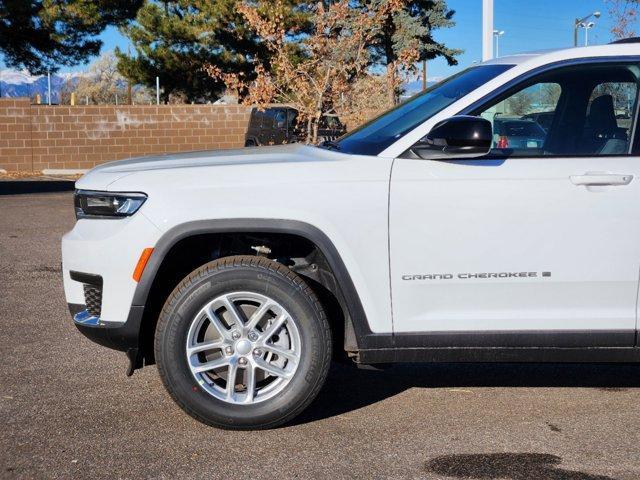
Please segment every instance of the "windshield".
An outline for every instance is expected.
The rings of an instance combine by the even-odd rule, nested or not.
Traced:
[[[398,139],[434,115],[475,89],[509,69],[512,65],[483,65],[469,68],[442,81],[368,122],[339,139],[331,145],[342,152],[366,155],[377,155]]]

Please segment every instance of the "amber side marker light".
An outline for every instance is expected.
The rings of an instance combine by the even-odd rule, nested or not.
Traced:
[[[153,248],[145,248],[142,252],[133,273],[133,279],[137,282],[139,282],[150,257],[153,251]]]

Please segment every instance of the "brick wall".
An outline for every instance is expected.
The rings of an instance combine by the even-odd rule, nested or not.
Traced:
[[[31,105],[29,99],[18,98],[14,99],[0,98],[0,168],[9,171],[39,171],[47,169],[87,169],[104,162],[135,156],[155,153],[227,148],[243,146],[250,109],[242,106],[206,105],[116,106],[63,106]]]

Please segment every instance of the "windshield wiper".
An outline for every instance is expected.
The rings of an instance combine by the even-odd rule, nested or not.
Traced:
[[[329,140],[324,140],[319,146],[323,148],[332,149],[338,151],[340,150],[340,146],[337,142]]]

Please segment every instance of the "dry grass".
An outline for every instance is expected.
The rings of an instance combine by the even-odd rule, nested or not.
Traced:
[[[9,171],[5,173],[0,173],[0,180],[18,180],[23,179],[46,180],[56,179],[67,180],[76,180],[80,178],[83,174],[65,175],[45,175],[40,171]]]
[[[27,178],[38,177],[42,176],[42,171],[9,171],[5,173],[0,173],[0,179],[18,179]]]

